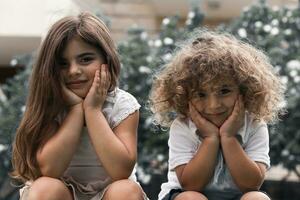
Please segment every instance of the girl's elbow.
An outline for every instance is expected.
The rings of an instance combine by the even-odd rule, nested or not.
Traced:
[[[122,166],[122,169],[117,170],[117,172],[112,174],[111,177],[113,181],[115,181],[124,179],[128,179],[132,173],[135,165],[135,161],[134,163],[132,163],[131,162],[126,165]]]
[[[111,178],[113,182],[116,181],[124,179],[128,179],[130,177],[131,173],[131,172],[123,170],[118,173],[114,173],[116,174],[111,175]]]
[[[50,167],[46,166],[42,167],[40,167],[40,171],[42,176],[45,176],[53,178],[60,178],[61,176],[62,175],[58,172],[54,170]]]

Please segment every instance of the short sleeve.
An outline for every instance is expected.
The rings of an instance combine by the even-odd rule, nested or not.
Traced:
[[[183,121],[177,118],[178,119],[175,119],[170,128],[169,139],[168,143],[169,147],[169,170],[174,170],[177,166],[188,163],[194,156],[197,151],[200,142],[197,138],[193,136],[193,134],[186,123]]]
[[[269,148],[269,137],[268,128],[266,124],[264,123],[258,123],[255,128],[251,132],[249,138],[245,147],[245,151],[249,158],[257,162],[259,162],[264,163],[269,169],[270,165]]]
[[[126,118],[140,108],[140,105],[134,97],[130,94],[129,93],[122,90],[119,90],[119,93],[116,98],[117,98],[113,107],[111,117],[111,128],[115,128],[117,126]]]

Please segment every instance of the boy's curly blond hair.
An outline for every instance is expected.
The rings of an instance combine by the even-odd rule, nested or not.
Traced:
[[[164,65],[162,70],[155,76],[150,96],[150,107],[154,115],[155,122],[163,126],[168,127],[174,118],[174,113],[179,116],[183,117],[187,117],[188,111],[188,103],[195,91],[205,84],[213,84],[213,81],[221,79],[225,77],[232,77],[236,81],[244,100],[246,110],[258,120],[263,120],[268,123],[274,122],[278,119],[278,115],[283,112],[284,92],[285,88],[269,61],[268,57],[261,51],[246,43],[239,40],[227,33],[218,33],[210,31],[197,31],[192,38],[181,45],[174,54],[170,62]]]

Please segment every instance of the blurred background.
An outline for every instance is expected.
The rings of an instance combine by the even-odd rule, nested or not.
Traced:
[[[263,50],[269,55],[276,70],[280,73],[282,82],[286,85],[286,105],[288,112],[277,125],[270,126],[270,153],[272,166],[266,176],[266,180],[262,187],[274,200],[293,200],[300,199],[300,56],[300,3],[296,0],[246,0],[242,1],[238,0],[87,0],[83,1],[77,0],[0,0],[0,7],[0,200],[18,200],[18,188],[8,175],[11,169],[11,145],[16,128],[25,109],[24,105],[27,93],[28,79],[37,50],[50,25],[58,19],[66,15],[75,14],[81,11],[90,11],[106,22],[117,44],[122,64],[122,72],[119,86],[134,95],[142,106],[139,128],[139,139],[138,147],[139,155],[137,175],[140,182],[150,199],[156,199],[162,182],[166,181],[168,150],[167,142],[168,130],[161,129],[152,124],[151,114],[148,107],[148,96],[153,76],[162,64],[170,59],[170,53],[175,48],[176,42],[184,38],[186,34],[196,28],[203,27],[210,29],[225,30]]]

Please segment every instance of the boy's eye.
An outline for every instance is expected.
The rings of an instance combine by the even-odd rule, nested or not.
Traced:
[[[199,98],[204,98],[206,96],[205,93],[201,92],[198,92],[197,95]]]
[[[231,90],[227,88],[224,88],[220,90],[219,93],[221,95],[225,95],[231,92]]]

